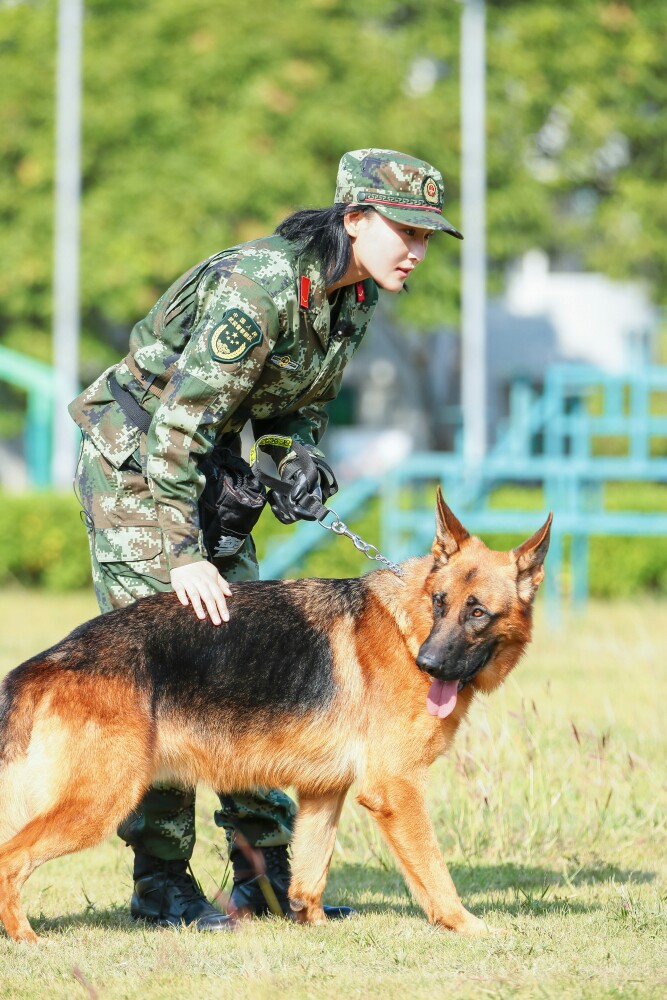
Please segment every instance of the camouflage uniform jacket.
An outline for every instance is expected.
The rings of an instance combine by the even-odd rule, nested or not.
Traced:
[[[198,465],[223,435],[238,433],[249,419],[256,437],[268,433],[289,435],[316,447],[327,425],[325,403],[336,398],[345,365],[361,342],[377,302],[377,287],[371,279],[339,290],[339,313],[333,329],[323,277],[313,259],[298,258],[293,245],[276,235],[225,250],[202,262],[177,280],[130,333],[130,358],[107,370],[69,406],[73,419],[112,465],[119,468],[141,446],[142,466],[153,497],[171,568],[204,558],[199,539],[198,500],[205,481]],[[146,437],[127,417],[110,392],[107,379],[110,372],[153,417]],[[161,396],[153,394],[157,386],[163,386]]]

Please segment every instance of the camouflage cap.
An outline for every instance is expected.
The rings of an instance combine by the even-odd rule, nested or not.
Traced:
[[[461,240],[463,235],[442,215],[444,185],[441,173],[427,162],[396,151],[370,148],[346,152],[340,161],[334,203],[369,205],[391,220],[424,228],[444,231]]]

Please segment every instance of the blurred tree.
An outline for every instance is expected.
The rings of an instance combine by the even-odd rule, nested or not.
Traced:
[[[667,159],[667,67],[664,56],[667,33],[664,6],[658,2],[596,2],[577,0],[561,6],[527,0],[522,3],[494,3],[490,11],[489,52],[489,206],[490,252],[493,260],[501,263],[523,251],[529,243],[546,248],[556,259],[597,269],[617,278],[642,277],[650,281],[657,299],[664,302],[667,291],[667,201],[662,195]]]
[[[83,379],[89,378],[125,347],[128,330],[179,272],[217,249],[266,232],[295,207],[331,203],[337,162],[344,150],[367,145],[404,149],[434,162],[446,175],[446,215],[460,222],[458,53],[460,5],[452,0],[298,0],[249,5],[225,0],[161,0],[139,4],[125,0],[87,0],[85,31],[83,253],[82,257]],[[645,276],[663,299],[667,272],[666,203],[662,190],[667,136],[666,26],[663,0],[638,3],[577,0],[561,6],[542,0],[497,0],[488,6],[489,254],[496,286],[507,263],[530,246],[541,245],[556,257],[620,276]],[[50,354],[55,2],[0,2],[0,340],[46,360]],[[399,317],[421,328],[458,320],[458,243],[443,236],[433,242],[428,266],[396,304]]]

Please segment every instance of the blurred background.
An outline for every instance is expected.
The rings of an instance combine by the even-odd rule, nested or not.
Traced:
[[[348,369],[324,445],[344,487],[333,506],[393,559],[424,551],[433,530],[433,483],[440,480],[459,518],[494,544],[508,545],[535,530],[550,508],[556,513],[547,592],[555,615],[564,598],[582,605],[588,594],[611,597],[667,592],[667,346],[662,306],[667,295],[667,127],[666,24],[663,2],[435,0],[296,0],[249,5],[220,0],[84,0],[79,78],[76,20],[57,31],[68,0],[0,1],[0,587],[83,588],[89,586],[87,543],[75,499],[65,487],[76,446],[72,431],[62,459],[58,443],[59,392],[70,370],[83,386],[125,354],[130,329],[184,269],[222,248],[266,233],[295,208],[331,204],[338,159],[345,150],[369,146],[400,149],[433,162],[446,177],[445,215],[466,234],[465,243],[436,237],[406,296],[383,296],[366,342]],[[332,541],[315,525],[287,530],[266,515],[257,533],[265,574],[357,575],[363,559],[344,539]],[[56,178],[81,198],[61,203],[60,236],[56,230]],[[76,307],[67,312],[67,274],[58,281],[53,260],[69,271]],[[56,157],[58,78],[60,150]]]

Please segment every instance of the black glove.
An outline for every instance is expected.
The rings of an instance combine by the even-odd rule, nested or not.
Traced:
[[[202,467],[206,477],[206,485],[200,500],[200,521],[207,550],[211,558],[227,558],[238,552],[258,520],[266,501],[265,491],[246,462],[226,448],[215,450]]]
[[[298,445],[281,464],[279,471],[282,483],[289,488],[285,491],[269,490],[268,499],[273,513],[281,523],[289,524],[301,519],[315,521],[321,516],[324,502],[337,492],[338,487],[334,474],[326,462],[303,446]]]

